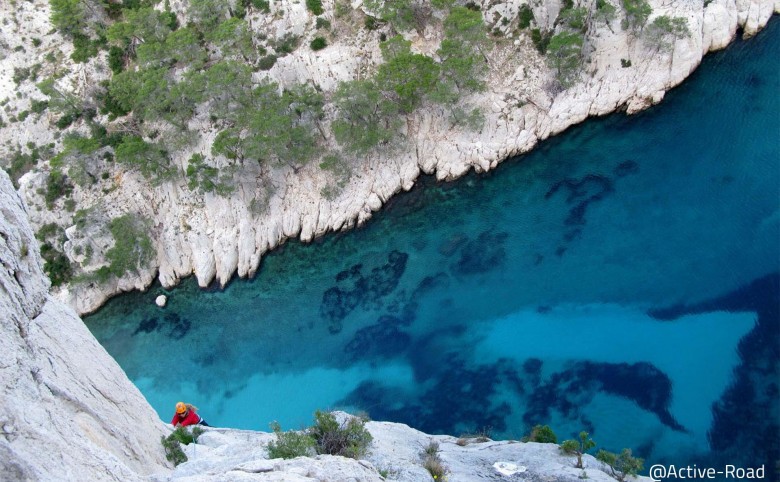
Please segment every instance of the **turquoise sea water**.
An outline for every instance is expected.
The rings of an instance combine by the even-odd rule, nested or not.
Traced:
[[[235,280],[224,290],[199,290],[193,279],[170,291],[159,288],[118,297],[84,321],[166,421],[178,399],[196,404],[211,425],[263,430],[275,419],[288,429],[308,424],[316,408],[364,410],[374,419],[401,421],[428,432],[457,434],[489,429],[494,438],[520,438],[533,424],[550,424],[562,439],[588,429],[599,446],[616,451],[628,446],[651,462],[774,465],[780,454],[780,393],[778,389],[780,350],[780,148],[780,22],[774,19],[760,36],[708,57],[689,81],[669,94],[662,105],[635,116],[616,115],[586,122],[486,175],[471,175],[448,185],[423,179],[413,191],[399,195],[364,228],[304,245],[293,241],[265,258],[255,280]],[[171,296],[162,311],[152,301],[161,292]]]

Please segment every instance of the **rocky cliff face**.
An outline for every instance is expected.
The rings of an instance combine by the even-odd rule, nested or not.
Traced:
[[[735,38],[738,27],[748,36],[759,30],[780,7],[780,0],[714,0],[706,2],[652,0],[653,17],[661,15],[684,18],[691,35],[671,41],[668,49],[655,48],[635,32],[620,27],[620,16],[610,23],[594,24],[588,35],[590,52],[579,81],[565,91],[554,87],[554,73],[534,47],[527,32],[502,31],[504,22],[497,21],[493,30],[503,37],[488,54],[487,90],[462,99],[464,105],[481,107],[486,119],[479,131],[452,124],[438,106],[430,106],[405,118],[405,147],[391,152],[379,151],[357,161],[350,181],[337,196],[323,196],[323,188],[333,183],[332,174],[319,169],[317,161],[300,168],[276,168],[268,172],[257,165],[244,165],[233,180],[237,189],[227,197],[191,191],[183,178],[153,187],[139,174],[110,164],[90,188],[75,187],[72,197],[76,208],[99,212],[104,221],[130,211],[149,220],[156,256],[147,268],[102,282],[72,283],[56,294],[79,313],[94,311],[111,295],[133,289],[145,289],[157,275],[166,288],[194,273],[202,287],[216,280],[224,284],[235,274],[252,277],[265,253],[291,237],[308,241],[329,231],[345,230],[366,222],[394,193],[411,188],[421,173],[433,174],[439,179],[453,180],[472,169],[485,172],[512,155],[528,151],[540,141],[590,117],[624,109],[631,113],[661,101],[666,91],[688,77],[708,51],[722,48]],[[341,36],[325,50],[314,52],[306,46],[279,60],[270,71],[258,73],[284,85],[311,82],[327,95],[342,81],[372,74],[381,58],[378,37],[360,29],[353,35]],[[93,272],[105,264],[104,254],[113,244],[110,236],[77,225],[61,199],[49,210],[41,196],[48,174],[46,165],[22,178],[20,192],[30,207],[33,226],[56,222],[68,236],[63,249],[80,272]],[[15,15],[19,32],[3,31],[10,53],[0,60],[0,84],[11,86],[12,67],[30,64],[54,47],[61,50],[67,64],[70,45],[50,29],[46,2],[22,2],[14,13],[3,3],[0,13]],[[315,35],[314,18],[298,0],[273,1],[271,15],[251,20],[253,28],[279,37],[287,33],[302,35],[305,43]],[[56,138],[50,119],[29,117],[0,131],[0,142],[23,144],[32,140],[47,142]],[[103,57],[71,66],[59,83],[76,94],[86,92],[108,76]],[[189,124],[201,140],[176,151],[173,161],[183,173],[193,152],[208,155],[215,132],[205,115]],[[512,0],[478,1],[487,23],[495,18],[515,26],[523,2]],[[405,32],[415,51],[433,55],[441,40],[441,23],[420,32]],[[562,6],[557,1],[530,3],[540,27],[551,29]],[[26,35],[40,35],[43,44],[31,54],[13,47]],[[19,88],[22,100],[11,102],[21,110],[31,98],[41,95],[24,81]],[[324,18],[334,20],[336,2],[324,1]],[[363,2],[356,1],[350,6],[359,17]],[[336,144],[330,133],[322,132],[329,147]],[[181,16],[182,1],[170,3]]]
[[[160,441],[164,428],[157,415],[118,365],[97,342],[73,310],[48,295],[49,282],[43,273],[38,245],[27,218],[26,210],[5,172],[0,171],[0,343],[0,477],[2,481],[54,480],[111,480],[122,481],[143,480],[146,474],[167,471]]]

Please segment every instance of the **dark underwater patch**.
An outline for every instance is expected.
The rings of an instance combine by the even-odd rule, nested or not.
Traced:
[[[444,256],[449,257],[453,255],[464,245],[468,242],[468,236],[462,233],[455,233],[440,243],[438,248],[438,252]]]
[[[584,361],[574,363],[570,368],[552,375],[547,382],[538,387],[530,397],[527,410],[523,417],[525,423],[529,426],[550,421],[550,410],[556,410],[569,419],[583,419],[583,407],[599,392],[604,392],[629,399],[640,407],[657,415],[661,422],[676,431],[685,431],[684,427],[677,422],[668,410],[672,395],[672,385],[668,376],[651,364],[643,362],[631,364],[597,363]]]
[[[651,310],[649,314],[659,320],[673,320],[684,315],[717,311],[742,312],[756,312],[757,320],[753,329],[740,340],[737,348],[741,363],[735,368],[733,381],[718,401],[712,405],[713,423],[708,434],[709,445],[719,463],[759,465],[763,463],[771,477],[780,478],[780,474],[770,472],[780,458],[780,383],[780,273],[773,273],[755,280],[748,284],[722,296],[692,305],[681,305],[660,309]]]
[[[400,330],[401,320],[390,316],[382,316],[378,323],[358,330],[349,343],[345,346],[344,351],[352,360],[362,359],[389,358],[403,354],[410,345],[411,339],[410,335]]]
[[[505,232],[499,232],[485,231],[478,236],[477,239],[468,241],[461,249],[461,255],[457,263],[452,266],[452,270],[455,274],[462,275],[468,275],[488,272],[502,266],[505,261],[506,257],[505,243],[509,235]]]
[[[601,200],[608,194],[614,191],[612,180],[605,176],[594,174],[588,174],[579,180],[573,179],[565,179],[554,184],[545,195],[545,199],[549,199],[558,192],[562,190],[566,192],[566,203],[572,205],[569,215],[565,221],[566,226],[585,224],[584,216],[588,206],[590,203]]]
[[[176,313],[167,313],[164,317],[168,334],[172,338],[178,340],[186,336],[191,327],[191,323],[189,320],[182,318]]]
[[[411,301],[419,301],[420,298],[437,288],[447,287],[449,281],[449,276],[443,272],[439,272],[434,275],[427,276],[420,281],[412,294]]]
[[[162,321],[157,317],[146,318],[140,322],[133,334],[158,332],[159,331],[172,338],[178,340],[185,337],[191,327],[191,321],[183,319],[176,313],[166,313]]]
[[[336,281],[343,285],[330,287],[324,292],[320,308],[320,314],[328,323],[328,328],[331,333],[339,333],[342,328],[342,320],[358,306],[368,308],[379,303],[381,299],[392,292],[396,287],[405,270],[409,254],[394,250],[388,254],[388,262],[380,267],[373,268],[369,274],[363,274],[363,264],[357,264],[337,274]]]
[[[136,329],[133,333],[134,336],[140,333],[150,333],[158,329],[159,321],[155,316],[151,318],[147,318],[141,321]]]
[[[627,160],[622,162],[615,167],[613,171],[617,177],[625,177],[629,175],[637,174],[639,171],[639,164],[635,161],[631,160]]]
[[[383,385],[378,379],[364,382],[337,404],[355,406],[368,411],[372,418],[406,423],[418,429],[430,434],[455,433],[490,428],[499,432],[506,430],[505,418],[513,412],[507,402],[493,403],[492,399],[499,384],[504,378],[506,363],[502,361],[493,364],[467,367],[464,361],[453,356],[448,358],[448,366],[432,376],[433,385],[415,400],[409,400],[407,396],[399,397],[396,391]]]

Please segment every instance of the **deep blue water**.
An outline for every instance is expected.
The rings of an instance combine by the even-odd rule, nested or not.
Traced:
[[[613,450],[629,447],[652,462],[767,465],[770,475],[780,454],[780,314],[780,47],[780,22],[774,20],[760,36],[709,56],[689,81],[669,94],[662,105],[635,116],[614,115],[584,123],[486,175],[471,175],[448,185],[423,179],[413,191],[399,195],[364,228],[304,245],[293,241],[265,258],[255,280],[234,280],[225,290],[199,290],[192,279],[170,292],[159,288],[117,297],[85,322],[166,421],[180,398],[196,404],[211,425],[266,430],[273,419],[292,429],[308,423],[316,408],[364,410],[374,419],[401,421],[428,432],[455,434],[489,429],[495,438],[520,438],[533,424],[550,424],[562,439],[587,429],[601,447]],[[160,311],[152,301],[161,291],[170,295],[168,307]]]

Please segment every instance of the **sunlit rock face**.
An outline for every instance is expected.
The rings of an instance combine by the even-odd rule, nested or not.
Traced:
[[[0,317],[0,417],[0,480],[142,480],[146,474],[167,470],[159,439],[165,429],[156,414],[122,370],[97,342],[73,310],[48,295],[49,282],[43,273],[38,245],[28,221],[26,209],[4,171],[0,173]]]

